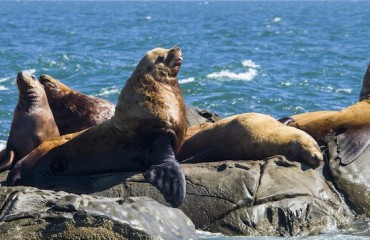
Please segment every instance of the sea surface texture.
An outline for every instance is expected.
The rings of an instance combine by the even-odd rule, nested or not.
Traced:
[[[176,45],[182,48],[184,61],[179,75],[179,79],[187,104],[210,110],[223,116],[247,112],[265,113],[277,118],[310,111],[341,109],[358,101],[364,73],[370,60],[370,2],[311,2],[307,1],[281,2],[170,2],[166,1],[160,2],[28,2],[0,1],[0,142],[3,147],[9,133],[13,112],[18,100],[18,92],[15,80],[17,72],[27,71],[36,76],[48,74],[60,80],[67,85],[83,93],[103,98],[116,103],[120,90],[138,62],[148,50],[157,47],[169,48]],[[204,234],[205,239],[224,239],[221,237]],[[357,233],[368,236],[367,226]],[[338,234],[333,238],[342,239],[344,235]],[[333,237],[332,233],[321,238]]]

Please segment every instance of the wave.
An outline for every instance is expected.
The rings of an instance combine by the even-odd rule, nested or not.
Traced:
[[[3,77],[5,78],[0,78],[0,83],[3,82],[5,82],[10,80],[14,77]]]
[[[261,66],[255,63],[251,60],[245,60],[241,62],[244,68],[245,67],[249,69],[246,72],[238,73],[233,72],[229,70],[220,70],[222,71],[212,73],[207,75],[207,78],[217,79],[221,79],[226,80],[226,79],[235,80],[240,80],[249,81],[255,78],[258,74],[257,70]]]
[[[195,80],[195,78],[191,77],[189,78],[179,80],[179,83],[182,84],[189,83],[190,82],[194,82]]]
[[[0,85],[0,91],[4,91],[9,90],[7,87]]]
[[[36,73],[36,69],[26,69],[28,70],[23,70],[21,71],[30,75],[34,75]]]
[[[115,87],[105,87],[107,88],[102,88],[98,94],[97,93],[97,97],[105,97],[111,95],[115,95],[120,93],[120,90]]]
[[[5,149],[6,145],[7,142],[3,140],[0,140],[0,151],[4,149]]]
[[[345,89],[338,89],[334,92],[339,93],[344,93],[351,94],[353,90],[354,89],[347,88],[343,88]]]

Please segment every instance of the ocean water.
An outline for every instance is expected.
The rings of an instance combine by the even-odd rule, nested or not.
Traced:
[[[83,93],[100,97],[116,103],[120,90],[138,62],[147,51],[155,47],[169,48],[176,45],[182,48],[184,61],[179,75],[179,79],[187,104],[205,108],[224,116],[246,112],[258,112],[272,115],[277,118],[309,111],[340,109],[357,102],[364,74],[370,59],[370,2],[344,1],[312,2],[308,1],[218,2],[209,1],[173,2],[169,1],[157,2],[95,2],[73,1],[59,2],[0,1],[0,149],[4,146],[8,136],[14,108],[18,100],[18,92],[14,77],[20,71],[27,71],[37,76],[44,73],[54,76],[69,86]],[[364,238],[369,235],[367,224],[353,233],[328,233],[320,238],[348,239],[358,234]],[[206,239],[239,239],[205,234],[199,234]]]

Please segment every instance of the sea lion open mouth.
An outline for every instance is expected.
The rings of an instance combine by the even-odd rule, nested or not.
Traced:
[[[182,57],[177,58],[174,62],[174,66],[176,66],[180,67],[182,63],[182,59],[183,61]]]

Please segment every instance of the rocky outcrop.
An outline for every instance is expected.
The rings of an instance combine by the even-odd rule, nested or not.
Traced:
[[[330,173],[333,179],[332,180],[337,188],[344,196],[348,204],[355,210],[357,214],[365,214],[366,216],[370,216],[370,166],[369,162],[370,150],[370,146],[368,146],[357,159],[351,163],[347,165],[342,165],[340,160],[338,147],[335,141],[331,141],[329,144],[330,157],[329,161],[329,165]]]
[[[188,122],[188,126],[192,126],[207,122],[215,122],[221,119],[221,117],[217,114],[211,112],[207,110],[198,108],[193,106],[188,105],[187,104],[185,113],[187,124]]]
[[[196,239],[194,225],[180,210],[166,207],[147,197],[136,197],[124,199],[118,198],[106,198],[72,194],[64,192],[58,192],[21,187],[0,187],[0,239],[114,239]]]
[[[276,156],[265,160],[255,161],[228,161],[209,163],[187,164],[182,165],[187,181],[187,193],[185,201],[180,208],[193,222],[198,229],[230,235],[258,235],[291,236],[315,234],[342,226],[354,219],[352,213],[330,181],[326,180],[322,173],[322,169],[313,169],[304,164],[288,161],[282,156]],[[128,173],[112,173],[86,177],[83,186],[60,186],[54,190],[62,190],[79,194],[90,194],[95,196],[112,198],[126,199],[133,196],[147,196],[161,203],[166,204],[161,194],[151,185],[144,180],[142,174]]]

